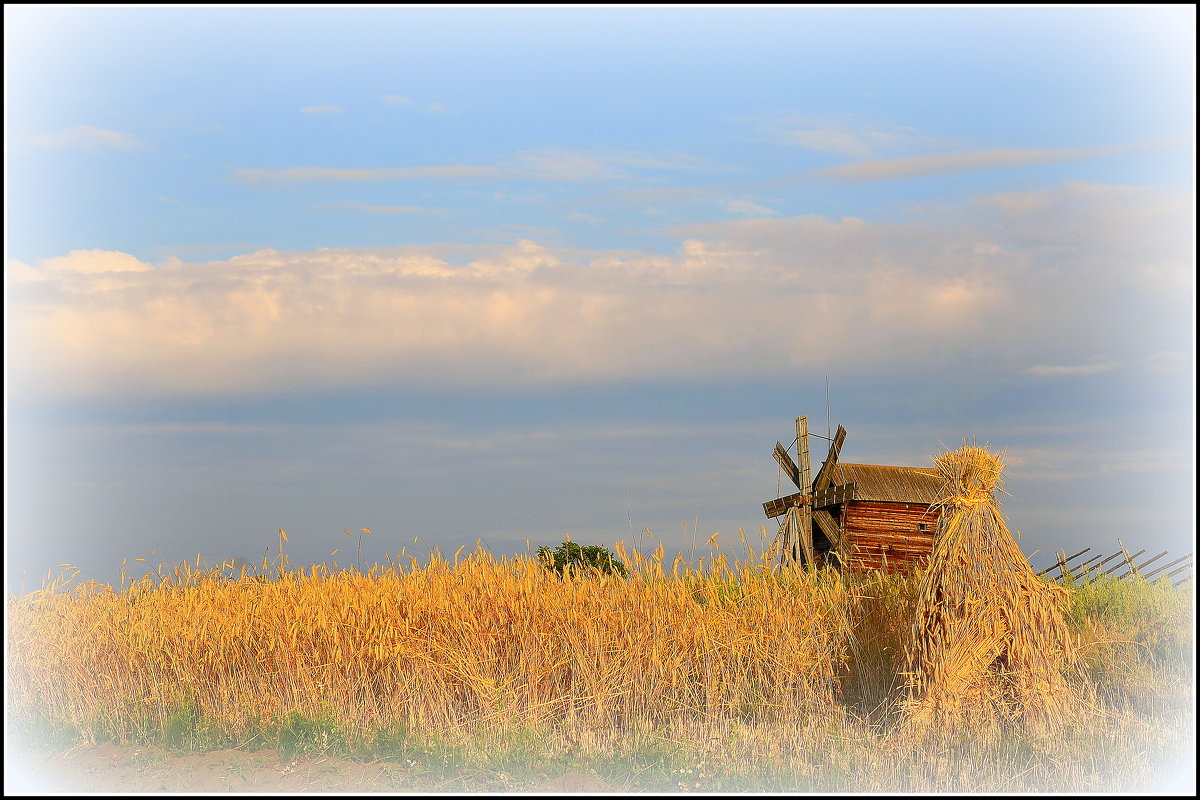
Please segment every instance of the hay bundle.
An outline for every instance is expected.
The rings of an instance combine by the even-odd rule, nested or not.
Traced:
[[[1062,673],[1071,654],[1071,640],[1063,616],[1067,592],[1038,578],[1008,531],[993,492],[1002,489],[1002,459],[983,448],[965,444],[936,458],[935,465],[947,483],[930,562],[923,573],[910,640],[906,645],[907,693],[905,708],[909,730],[950,729],[965,726],[976,732],[1018,719],[1034,734],[1052,732],[1065,718],[1073,702]]]

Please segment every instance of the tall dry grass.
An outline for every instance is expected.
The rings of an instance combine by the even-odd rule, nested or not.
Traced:
[[[448,765],[480,775],[542,774],[583,768],[630,788],[833,791],[1141,791],[1177,768],[1180,753],[1191,753],[1191,589],[1121,583],[1073,590],[1067,621],[1081,646],[1069,675],[1089,706],[1089,722],[1051,741],[1029,739],[1017,729],[985,740],[966,730],[916,743],[896,734],[903,704],[904,645],[921,599],[921,576],[783,570],[751,552],[740,561],[720,556],[700,570],[666,560],[661,549],[648,556],[620,551],[631,577],[569,572],[563,580],[532,558],[497,558],[478,550],[468,557],[378,565],[366,572],[279,568],[266,575],[236,576],[184,567],[115,588],[93,584],[9,598],[6,711],[11,722],[53,726],[89,737],[207,747],[233,744],[362,745],[374,755],[425,763],[439,781]],[[430,787],[470,789],[460,776]]]
[[[531,558],[500,558],[478,551],[456,563],[435,556],[426,564],[376,566],[369,573],[283,570],[269,580],[188,570],[149,577],[121,592],[94,585],[71,593],[38,593],[9,603],[10,700],[14,714],[37,713],[120,739],[139,729],[161,729],[185,705],[214,727],[213,732],[235,738],[289,714],[330,715],[344,728],[364,735],[395,724],[432,731],[566,720],[581,727],[613,727],[636,721],[734,716],[762,720],[789,718],[834,703],[839,674],[848,657],[847,585],[836,573],[773,572],[765,561],[730,564],[722,555],[703,572],[633,553],[631,578],[570,572],[562,579]]]

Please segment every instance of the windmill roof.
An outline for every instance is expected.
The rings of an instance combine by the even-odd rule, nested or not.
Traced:
[[[853,500],[879,502],[898,502],[932,504],[943,498],[943,479],[936,469],[930,468],[839,463],[835,465],[832,484],[856,483]]]

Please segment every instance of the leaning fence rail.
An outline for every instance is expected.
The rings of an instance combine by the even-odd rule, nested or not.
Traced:
[[[1094,551],[1089,547],[1068,556],[1065,550],[1059,550],[1055,562],[1037,574],[1059,583],[1090,583],[1108,575],[1118,580],[1134,577],[1150,580],[1158,580],[1164,577],[1171,579],[1182,576],[1172,582],[1175,587],[1193,578],[1193,554],[1189,553],[1182,557],[1147,571],[1147,567],[1167,555],[1169,551],[1163,551],[1143,561],[1137,560],[1148,551],[1143,549],[1131,555],[1122,541],[1117,539],[1120,550],[1106,557],[1102,553],[1093,555],[1085,560],[1072,564],[1078,559]],[[1124,568],[1124,572],[1113,574]]]

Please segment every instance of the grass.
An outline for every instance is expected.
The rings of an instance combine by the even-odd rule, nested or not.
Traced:
[[[1067,676],[1087,705],[1085,720],[1047,741],[1011,729],[986,736],[944,735],[916,745],[896,736],[903,640],[911,625],[918,591],[913,577],[772,568],[769,555],[711,561],[702,572],[665,559],[661,550],[649,555],[621,552],[629,577],[567,570],[561,578],[530,558],[496,558],[480,550],[460,560],[377,564],[368,571],[292,570],[283,558],[268,579],[181,567],[120,586],[53,587],[9,600],[7,714],[21,735],[44,739],[154,743],[185,752],[235,746],[273,748],[290,755],[331,755],[391,760],[410,769],[416,784],[439,789],[519,789],[574,770],[622,787],[663,791],[1141,791],[1167,777],[1183,752],[1192,760],[1192,588],[1132,581],[1073,586],[1066,618],[1080,651]]]

